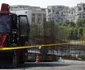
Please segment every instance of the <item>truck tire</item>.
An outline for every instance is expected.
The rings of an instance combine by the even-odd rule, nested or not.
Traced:
[[[24,64],[24,61],[23,56],[21,56],[19,62],[19,64]]]

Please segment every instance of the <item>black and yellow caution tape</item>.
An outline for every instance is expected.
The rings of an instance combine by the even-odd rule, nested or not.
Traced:
[[[63,43],[51,44],[42,45],[32,46],[24,46],[12,47],[8,47],[0,48],[0,50],[13,50],[24,49],[37,48],[41,49],[43,47],[51,47],[55,46],[68,45],[74,45],[81,44],[85,44],[85,41],[81,41],[79,42],[75,42]]]

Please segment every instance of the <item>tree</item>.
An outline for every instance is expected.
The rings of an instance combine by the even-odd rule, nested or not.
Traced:
[[[85,26],[85,19],[78,19],[76,24],[78,27],[82,27]]]
[[[70,26],[75,27],[77,25],[73,22],[70,22]]]
[[[78,31],[76,27],[74,30],[74,39],[77,40],[78,38]]]
[[[74,35],[74,31],[72,30],[71,29],[70,36],[70,40],[74,40],[75,39]]]
[[[68,26],[69,25],[69,21],[66,21],[62,23],[62,26]]]
[[[82,39],[83,37],[83,27],[80,27],[79,30],[79,38]]]

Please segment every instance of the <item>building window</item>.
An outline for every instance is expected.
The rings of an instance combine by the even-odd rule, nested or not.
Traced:
[[[85,16],[82,17],[85,18]]]
[[[32,17],[32,23],[35,23],[35,17]]]
[[[80,15],[79,18],[82,18]]]
[[[51,12],[50,8],[49,10],[48,8],[48,12]]]
[[[56,12],[56,14],[59,14],[59,12]]]
[[[85,4],[82,5],[85,6]]]
[[[38,14],[38,17],[41,17],[41,14]]]
[[[55,21],[58,22],[58,20]]]
[[[63,12],[61,12],[61,16],[63,16]]]
[[[43,18],[46,18],[46,16],[47,15],[43,14]]]
[[[45,9],[41,9],[41,11],[45,11]]]
[[[35,14],[32,14],[33,17],[35,17]]]
[[[52,11],[54,14],[54,9]]]
[[[73,14],[73,12],[70,13]]]
[[[79,12],[81,9],[82,11],[81,7],[78,7]]]
[[[54,20],[54,18],[51,19]]]
[[[83,7],[83,10],[85,10],[85,7]]]

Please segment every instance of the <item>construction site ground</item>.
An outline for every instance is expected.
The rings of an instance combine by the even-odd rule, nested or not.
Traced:
[[[69,60],[64,60],[61,62],[41,62],[37,63],[33,62],[26,62],[25,64],[21,65],[20,64],[17,68],[9,69],[4,69],[6,68],[2,69],[2,67],[0,70],[85,70],[85,61]]]

